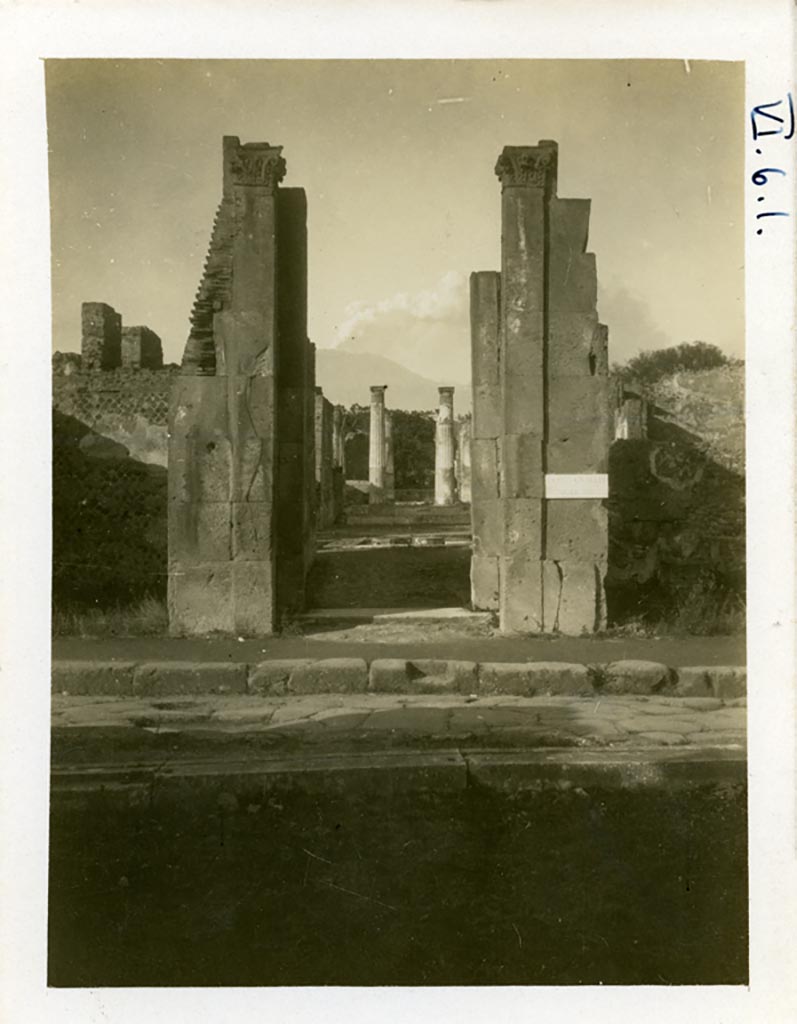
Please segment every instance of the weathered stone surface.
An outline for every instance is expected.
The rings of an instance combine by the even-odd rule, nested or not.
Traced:
[[[479,668],[479,694],[511,694],[521,696],[533,696],[538,694],[557,695],[580,695],[593,693],[593,686],[588,669],[585,665],[560,662],[534,662],[530,663],[480,663]]]
[[[546,529],[545,552],[547,560],[564,562],[583,561],[593,563],[605,560],[607,555],[608,514],[604,501],[593,499],[563,499],[547,501],[546,506]]]
[[[527,633],[543,631],[543,598],[542,563],[534,550],[522,550],[512,556],[502,555],[500,566],[500,615],[501,631],[508,633]]]
[[[499,499],[493,499],[489,501],[473,502],[471,508],[471,515],[474,553],[481,555],[499,555],[503,549],[503,505]]]
[[[477,507],[486,502],[498,500],[500,495],[498,475],[499,469],[498,442],[493,439],[472,438],[470,443],[471,447],[471,488],[472,504]]]
[[[471,560],[470,570],[471,592],[471,603],[475,609],[486,610],[498,610],[500,595],[500,558],[495,555],[487,555],[474,551]]]
[[[502,495],[507,499],[522,498],[544,498],[543,447],[542,437],[534,434],[505,434],[501,440],[501,454],[500,458]]]
[[[571,635],[598,630],[605,625],[605,600],[603,592],[603,570],[600,564],[588,562],[559,561],[546,560],[543,564],[544,618],[546,630]]]
[[[168,661],[143,663],[136,666],[133,677],[133,692],[138,695],[163,695],[209,693],[246,693],[247,683],[247,665],[240,663],[188,663]]]
[[[605,376],[608,372],[608,333],[604,325],[599,324],[597,312],[593,310],[585,312],[552,312],[549,316],[549,351],[547,371],[549,386],[555,389],[560,376],[600,375]]]
[[[624,694],[654,694],[673,691],[675,685],[676,677],[673,670],[661,663],[639,660],[620,660],[601,667],[599,674],[602,679],[601,692]]]
[[[249,666],[248,672],[247,689],[249,693],[270,696],[284,696],[290,692],[289,683],[292,673],[296,670],[313,664],[314,659],[276,659]]]
[[[98,695],[121,696],[132,694],[135,662],[54,661],[52,667],[51,683],[53,693],[75,695]]]
[[[227,562],[205,563],[201,565],[180,564],[170,561],[168,585],[169,632],[174,636],[210,634],[214,632],[231,633],[235,631],[235,618],[232,598],[233,590],[231,563]]]
[[[121,328],[121,365],[134,369],[143,369],[160,370],[163,366],[162,342],[159,336],[147,326],[126,326]]]
[[[473,439],[497,439],[501,433],[502,416],[501,399],[502,392],[499,384],[473,384]]]
[[[82,369],[87,372],[104,371],[115,369],[121,365],[121,339],[122,321],[121,316],[111,306],[101,302],[83,302],[81,309],[82,339],[81,344],[81,361]]]
[[[719,699],[746,698],[746,668],[742,666],[692,666],[677,668],[677,680],[674,693],[685,696],[697,696],[712,695]]]
[[[428,693],[474,693],[477,685],[476,663],[467,661],[428,659],[405,660],[401,659],[379,659],[371,662],[368,688],[373,692]]]
[[[315,661],[310,664],[297,668],[292,674],[289,683],[291,692],[295,694],[331,692],[352,693],[366,691],[368,683],[368,668],[364,659],[350,658],[334,658]]]

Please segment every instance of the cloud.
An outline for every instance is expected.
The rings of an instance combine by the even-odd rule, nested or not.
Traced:
[[[613,283],[598,287],[598,305],[601,321],[609,326],[609,353],[611,362],[623,363],[641,351],[666,348],[676,344],[654,321],[648,305],[644,299],[621,284]]]
[[[339,328],[337,347],[343,351],[381,355],[429,379],[457,384],[468,381],[470,376],[470,343],[468,281],[465,275],[457,271],[450,271],[443,275],[433,288],[413,293],[400,292],[376,303],[355,302],[346,307],[344,321]]]

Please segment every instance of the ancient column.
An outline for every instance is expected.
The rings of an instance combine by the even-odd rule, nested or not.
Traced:
[[[435,505],[442,506],[454,504],[456,497],[456,486],[454,468],[454,450],[453,387],[444,386],[439,388],[439,405],[436,423],[435,442]]]
[[[503,550],[503,514],[499,486],[499,445],[503,427],[500,375],[500,273],[486,271],[471,274],[470,282],[471,353],[473,410],[471,433],[471,521],[473,540],[473,552],[471,560],[471,602],[476,610],[497,610],[499,606],[500,576],[500,561]]]
[[[324,530],[334,522],[333,471],[333,406],[324,396],[321,388],[316,386],[315,407],[315,475],[318,498],[318,526]]]
[[[385,476],[384,458],[385,452],[385,393],[387,386],[371,386],[369,449],[369,499],[370,503],[378,504],[384,502]]]
[[[471,500],[471,417],[469,416],[460,420],[457,425],[455,467],[457,493],[461,502],[469,504]]]
[[[394,459],[393,414],[392,410],[385,410],[385,451],[384,460],[385,474],[384,478],[385,482],[384,499],[387,503],[395,501],[395,478]]]
[[[298,350],[307,344],[303,323],[305,312],[301,261],[293,262],[303,237],[304,195],[297,189],[292,211],[283,219],[278,185],[286,171],[280,148],[263,143],[241,145],[236,137],[223,138],[223,195],[214,223],[208,256],[191,317],[191,330],[172,394],[169,423],[169,629],[176,634],[219,632],[236,635],[268,635],[279,625],[278,570],[281,555],[280,510],[290,506],[296,518],[303,519],[304,441],[300,414],[307,364]],[[281,445],[279,427],[289,422],[288,405],[295,405],[294,436]],[[280,253],[292,263],[292,274],[280,274]],[[303,557],[298,536],[293,557]],[[287,378],[282,371],[292,360],[295,364]]]
[[[345,471],[345,449],[343,433],[343,428],[344,408],[340,405],[335,405],[333,409],[333,418],[332,422],[333,436],[333,467],[338,467]]]

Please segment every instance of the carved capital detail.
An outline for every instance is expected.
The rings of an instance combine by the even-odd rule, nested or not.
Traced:
[[[241,147],[235,155],[230,166],[234,183],[239,185],[252,186],[264,186],[273,192],[278,184],[283,180],[286,172],[286,164],[284,159],[281,155],[283,147],[261,147],[248,151],[245,147]]]
[[[552,186],[551,191],[555,190],[557,151],[555,144],[533,147],[505,147],[498,159],[495,169],[503,187],[516,186],[543,188],[547,185]]]

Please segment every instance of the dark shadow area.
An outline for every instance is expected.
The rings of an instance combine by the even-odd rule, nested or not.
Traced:
[[[308,608],[422,608],[466,606],[470,598],[470,549],[466,547],[441,547],[426,548],[406,547],[384,548],[354,551],[319,552],[316,556],[308,580]]]
[[[743,629],[745,594],[745,476],[721,465],[709,454],[704,440],[667,419],[666,411],[651,406],[646,440],[618,440],[611,446],[609,460],[609,567],[606,584],[609,623],[616,625],[636,618],[653,624],[661,621],[709,630]]]
[[[76,803],[53,795],[50,826],[49,985],[77,987],[117,986],[747,984],[746,794],[743,785],[699,785],[683,790],[546,790],[505,795],[471,786],[464,790],[329,797],[297,791],[268,796],[256,784],[220,802],[215,789],[185,788],[178,802],[133,805],[115,790]]]
[[[167,576],[167,469],[130,458],[124,446],[92,430],[77,418],[53,410],[53,607],[78,609],[132,604],[150,596],[165,601]]]

